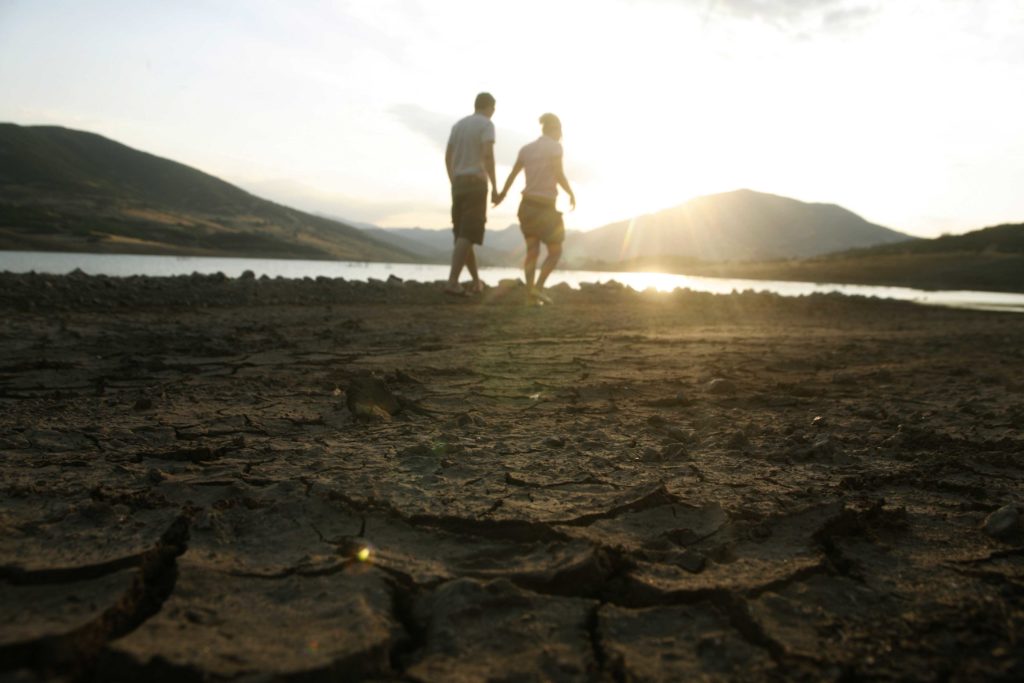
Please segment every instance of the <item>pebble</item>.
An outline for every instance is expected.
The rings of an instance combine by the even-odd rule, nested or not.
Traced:
[[[721,378],[715,378],[710,381],[707,386],[708,393],[721,395],[724,394],[732,394],[736,392],[735,384],[729,380]]]

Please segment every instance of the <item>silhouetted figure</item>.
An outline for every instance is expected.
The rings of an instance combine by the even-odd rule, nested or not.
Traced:
[[[532,300],[551,304],[551,300],[543,291],[546,281],[560,259],[565,232],[562,214],[555,208],[559,184],[566,192],[573,210],[576,204],[575,195],[563,171],[562,127],[558,116],[546,112],[539,119],[542,126],[542,135],[535,141],[523,146],[503,188],[494,204],[502,202],[521,169],[525,169],[526,184],[518,211],[518,217],[526,245],[524,268],[528,294]],[[535,271],[542,241],[548,251],[539,276],[535,279]]]
[[[488,180],[492,189],[492,201],[498,202],[497,196],[494,155],[495,129],[491,119],[495,110],[495,98],[486,91],[476,96],[474,113],[458,121],[451,130],[445,157],[452,195],[452,215],[454,243],[450,276],[444,292],[461,296],[466,293],[459,283],[462,267],[467,267],[473,280],[471,292],[480,292],[484,287],[479,277],[473,245],[482,245],[486,220]]]

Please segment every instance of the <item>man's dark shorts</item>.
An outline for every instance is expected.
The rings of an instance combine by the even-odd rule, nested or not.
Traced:
[[[477,245],[482,245],[484,236],[488,194],[488,180],[477,176],[459,175],[454,178],[452,184],[452,215],[453,231],[456,239],[464,238]]]
[[[522,234],[526,237],[534,237],[547,244],[561,244],[565,238],[565,232],[562,214],[555,207],[554,200],[536,199],[529,197],[524,197],[520,205],[518,213]]]

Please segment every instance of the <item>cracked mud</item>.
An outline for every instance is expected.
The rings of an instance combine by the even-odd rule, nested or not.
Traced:
[[[639,294],[613,285],[556,291],[554,306],[526,307],[521,289],[496,286],[474,301],[448,301],[429,284],[190,278],[116,278],[0,274],[0,454],[0,679],[21,681],[164,680],[666,681],[679,680],[1020,680],[1024,675],[1024,317],[831,296],[788,299],[766,294]]]

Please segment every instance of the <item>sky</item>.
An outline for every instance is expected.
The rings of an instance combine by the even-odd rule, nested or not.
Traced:
[[[696,196],[745,188],[844,207],[875,223],[924,238],[1024,220],[1024,1],[1011,0],[519,0],[513,4],[472,0],[243,0],[152,2],[133,0],[0,0],[0,121],[84,129],[205,171],[266,198],[318,213],[390,227],[449,227],[449,188],[442,155],[452,123],[471,112],[475,93],[489,90],[496,98],[498,181],[502,185],[520,147],[540,135],[538,116],[550,110],[563,121],[566,172],[577,193],[578,209],[566,215],[567,228],[585,230],[683,203]],[[490,214],[490,228],[516,223],[513,196]]]

